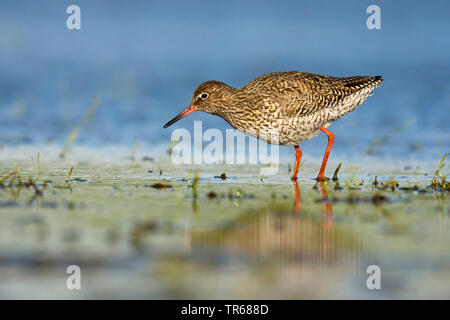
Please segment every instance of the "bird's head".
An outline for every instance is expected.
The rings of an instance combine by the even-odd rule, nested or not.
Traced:
[[[237,90],[221,82],[215,81],[208,81],[199,85],[194,92],[191,103],[186,109],[164,125],[165,129],[182,118],[195,111],[201,111],[216,115],[221,115],[223,110],[229,102],[229,100]]]

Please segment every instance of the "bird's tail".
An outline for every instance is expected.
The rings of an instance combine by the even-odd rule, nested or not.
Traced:
[[[379,86],[382,82],[383,80],[381,76],[375,76],[371,77],[365,76],[356,76],[358,77],[354,77],[346,78],[346,82],[344,85],[345,87],[353,89],[356,91],[361,89],[370,87],[370,88],[374,89]]]

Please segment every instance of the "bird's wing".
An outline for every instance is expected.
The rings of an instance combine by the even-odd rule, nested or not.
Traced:
[[[290,117],[311,115],[325,108],[331,108],[337,105],[343,99],[370,85],[374,88],[381,83],[381,77],[358,76],[342,78],[338,78],[308,73],[296,72],[284,72],[278,73],[268,74],[254,80],[245,86],[251,86],[258,91],[260,98],[266,101],[272,101],[278,104],[279,110],[283,115]]]

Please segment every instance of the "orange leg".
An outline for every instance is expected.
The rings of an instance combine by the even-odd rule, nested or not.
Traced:
[[[294,145],[296,153],[296,159],[293,174],[291,179],[292,181],[296,181],[297,179],[298,171],[301,160],[302,154],[302,152],[299,146],[300,145]]]
[[[330,131],[323,127],[321,127],[320,130],[322,130],[328,137],[328,143],[323,160],[319,173],[317,177],[317,180],[322,180],[326,179],[329,180],[328,178],[324,177],[324,173],[327,162],[334,140],[334,134]]]

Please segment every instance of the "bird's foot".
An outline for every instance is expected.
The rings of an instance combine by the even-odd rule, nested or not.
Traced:
[[[297,181],[297,176],[292,176],[291,179],[291,181],[296,183]]]
[[[319,176],[315,179],[318,181],[330,181],[330,178],[323,176]]]

